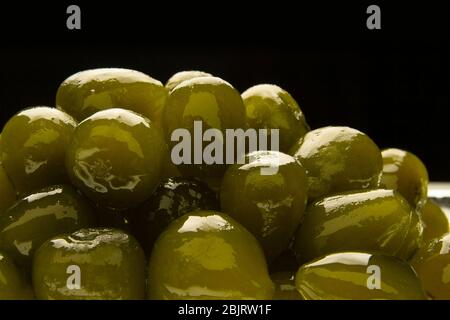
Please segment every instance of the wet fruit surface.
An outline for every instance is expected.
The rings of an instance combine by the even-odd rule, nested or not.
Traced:
[[[65,111],[80,121],[84,120],[99,111],[111,108],[122,108],[129,109],[144,115],[154,121],[159,122],[161,117],[162,111],[167,99],[167,91],[160,81],[156,80],[145,74],[134,70],[115,68],[103,68],[83,71],[72,75],[63,82],[58,89],[56,97],[56,106],[60,109]]]
[[[37,299],[52,300],[76,299],[103,300],[130,300],[143,299],[145,295],[145,287],[146,265],[144,253],[136,240],[131,236],[117,229],[101,228],[99,229],[83,229],[74,233],[54,237],[44,243],[36,252],[33,262],[33,282]]]
[[[434,299],[450,299],[450,234],[448,233],[439,238],[433,239],[424,244],[417,254],[413,257],[412,264],[420,277],[423,286],[429,296]]]
[[[4,127],[2,134],[2,146],[1,161],[6,172],[18,193],[23,196],[48,185],[64,183],[68,182],[64,164],[65,151],[77,124],[73,118],[64,112],[48,107],[34,107],[20,112],[11,118]]]
[[[408,231],[402,246],[396,256],[409,261],[412,257],[423,244],[423,235],[424,227],[423,222],[420,215],[418,211],[414,210],[411,215],[411,222],[410,220]]]
[[[367,191],[344,193],[322,199],[309,205],[305,213],[304,220],[297,232],[294,249],[300,261],[305,262],[317,257],[330,253],[342,251],[378,251],[390,255],[400,255],[405,245],[405,240],[413,223],[419,221],[412,218],[415,213],[404,199],[392,190],[379,189]],[[411,239],[413,243],[417,239]]]
[[[425,241],[440,237],[449,232],[450,232],[450,223],[448,220],[447,216],[440,206],[437,203],[430,199],[428,199],[425,204],[421,211],[421,216],[423,223],[424,229],[423,234],[423,238]]]
[[[274,151],[257,151],[246,156],[244,164],[235,164],[228,169],[222,183],[220,197],[222,210],[230,215],[252,232],[261,243],[269,261],[273,259],[288,247],[290,241],[301,220],[307,201],[307,179],[305,170],[302,165],[289,155]]]
[[[180,154],[174,147],[179,144],[182,136],[188,139],[186,143],[192,151],[185,161],[178,166],[184,176],[198,177],[203,179],[210,178],[221,178],[228,166],[218,163],[208,163],[204,161],[203,153],[210,142],[202,140],[202,134],[209,129],[217,129],[216,133],[226,137],[226,129],[240,129],[245,128],[245,108],[239,92],[227,82],[217,77],[197,77],[183,82],[171,91],[166,108],[164,110],[164,126],[166,138],[173,153]],[[225,156],[227,141],[220,145]],[[194,143],[200,141],[199,145]]]
[[[289,93],[276,85],[263,84],[254,86],[248,89],[241,95],[246,109],[246,120],[248,128],[261,129],[267,129],[270,137],[270,129],[279,129],[279,150],[283,152],[288,152],[289,148],[310,130],[303,113],[297,103]]]
[[[300,161],[308,172],[309,186],[309,195],[311,199],[316,199],[321,197],[339,192],[352,190],[374,188],[378,187],[382,168],[382,159],[377,145],[365,134],[357,130],[347,127],[325,127],[308,132],[304,137],[300,138],[298,142],[292,147],[289,153],[295,158]]]
[[[421,300],[426,298],[417,275],[409,264],[399,259],[383,255],[353,252],[331,254],[317,259],[302,266],[296,275],[295,281],[297,289],[306,300],[335,300],[344,299],[367,300],[375,299],[404,300]]]
[[[429,184],[427,169],[419,158],[406,150],[392,148],[381,151],[368,135],[351,127],[331,126],[311,129],[302,110],[315,109],[309,94],[296,98],[275,84],[254,85],[242,93],[228,82],[209,73],[194,70],[175,73],[165,85],[144,73],[129,69],[103,68],[77,72],[62,82],[56,94],[56,108],[42,106],[25,109],[12,116],[0,132],[0,299],[83,300],[132,300],[151,299],[174,300],[225,300],[424,299],[450,299],[450,240],[444,184]],[[271,304],[245,304],[229,304],[228,313],[234,316],[257,312],[268,315]],[[311,122],[337,125],[318,114],[312,114]],[[191,314],[190,304],[183,304],[182,314]],[[339,113],[344,116],[350,111],[337,104]],[[246,86],[262,81],[249,77]],[[245,74],[245,69],[235,73],[231,65],[228,74]],[[219,311],[199,308],[212,316]],[[26,93],[18,102],[29,99]]]
[[[414,208],[421,209],[427,200],[427,194],[428,176],[427,169],[419,158],[410,152],[399,149],[391,148],[382,151],[383,163],[383,171],[381,184],[384,188],[397,190]]]
[[[200,71],[190,70],[192,71],[182,71],[175,74],[168,80],[165,86],[169,91],[169,92],[175,88],[178,85],[184,81],[190,80],[194,78],[203,77],[212,77],[212,75],[208,73]]]
[[[105,207],[120,209],[124,209],[137,206],[148,198],[158,185],[161,176],[163,163],[168,153],[160,131],[148,120],[133,112],[122,109],[109,109],[97,113],[80,123],[68,148],[66,158],[66,167],[73,184],[82,191],[93,201]]]
[[[158,236],[168,227],[171,222],[185,214],[192,212],[203,210],[217,210],[219,206],[217,198],[214,192],[208,188],[205,184],[197,180],[185,178],[169,178],[162,181],[157,189],[147,201],[138,208],[129,210],[128,215],[132,231],[142,245],[147,255],[149,255]]]
[[[60,233],[68,232],[72,232],[84,227],[88,227],[95,224],[95,217],[91,207],[84,198],[80,195],[71,187],[67,185],[63,185],[46,188],[19,201],[12,207],[0,216],[0,249],[8,254],[21,266],[29,269],[32,257],[36,249],[46,240],[51,237]]]
[[[213,211],[201,211],[186,215],[174,221],[161,235],[155,245],[149,264],[149,299],[271,299],[274,292],[274,286],[268,274],[263,252],[257,241],[246,229],[229,217],[221,213]]]

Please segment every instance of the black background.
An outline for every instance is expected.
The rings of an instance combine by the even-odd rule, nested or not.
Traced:
[[[164,82],[174,73],[182,70],[197,69],[209,72],[230,82],[240,91],[259,83],[275,83],[290,92],[299,103],[310,125],[314,128],[328,125],[347,125],[368,133],[382,149],[393,146],[407,149],[417,154],[427,165],[431,179],[437,181],[450,180],[448,130],[448,117],[450,105],[449,51],[445,46],[450,36],[447,30],[444,6],[440,3],[397,3],[397,6],[380,4],[382,15],[382,30],[370,30],[366,29],[367,3],[350,4],[318,2],[313,5],[288,4],[282,1],[272,2],[214,2],[210,1],[170,2],[165,3],[128,1],[119,3],[75,1],[82,9],[82,31],[70,31],[66,29],[66,9],[70,2],[43,2],[2,4],[0,22],[0,127],[16,112],[24,107],[36,105],[53,105],[57,87],[66,77],[80,70],[98,67],[124,67],[140,70]]]

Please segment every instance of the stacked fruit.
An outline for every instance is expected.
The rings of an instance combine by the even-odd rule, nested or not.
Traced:
[[[0,299],[382,299],[450,299],[450,245],[449,222],[441,209],[427,198],[428,173],[425,167],[415,155],[399,149],[381,150],[366,134],[348,127],[328,127],[311,130],[298,104],[289,93],[275,85],[257,85],[241,94],[227,82],[204,72],[192,71],[176,73],[166,85],[140,72],[123,69],[95,69],[74,74],[61,84],[56,95],[56,108],[41,106],[22,110],[10,119],[2,130],[0,144]],[[230,129],[245,131],[253,129],[272,137],[270,146],[261,144],[262,136],[257,134],[257,141],[244,140],[248,153],[240,157],[234,147],[228,148]],[[196,123],[214,134],[198,143],[194,138],[177,155],[195,160],[181,163],[173,160],[180,142],[175,133],[179,130],[193,136],[198,135]],[[183,154],[211,148],[215,146],[213,154],[233,152],[232,163],[205,159],[203,155]],[[272,150],[274,140],[280,150]]]

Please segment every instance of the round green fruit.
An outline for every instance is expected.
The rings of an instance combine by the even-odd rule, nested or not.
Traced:
[[[271,299],[274,292],[274,286],[268,274],[267,267],[263,252],[254,236],[238,223],[226,215],[215,211],[198,211],[181,217],[174,221],[160,236],[155,244],[149,264],[149,288],[148,295],[150,299]]]
[[[417,243],[417,239],[408,235],[416,229],[420,229],[420,219],[414,219],[418,214],[412,209],[404,198],[392,190],[377,189],[373,190],[342,193],[319,200],[309,205],[305,213],[303,222],[297,232],[294,248],[299,261],[306,262],[318,257],[335,252],[350,251],[364,251],[377,252],[402,257],[407,253],[411,253],[413,246]]]
[[[427,293],[432,299],[443,300],[450,300],[450,232],[438,238],[429,240],[421,247],[412,260],[412,265],[416,271],[420,278],[424,288]]]
[[[275,151],[257,151],[247,155],[244,160],[244,164],[236,164],[229,167],[222,182],[220,195],[221,209],[239,222],[256,236],[262,245],[267,258],[271,261],[288,247],[289,243],[301,221],[307,203],[307,178],[305,170],[302,165],[291,156]]]
[[[407,151],[391,148],[382,151],[383,165],[383,172],[381,181],[381,185],[383,188],[396,190],[410,203],[413,208],[421,209],[427,200],[428,182],[428,175],[426,167],[418,157]]]
[[[146,279],[146,263],[143,251],[136,240],[128,234],[116,229],[103,228],[95,229],[82,229],[71,234],[67,234],[54,237],[45,242],[36,252],[33,262],[33,282],[37,299],[48,300],[135,300],[145,299]]]
[[[442,236],[450,231],[450,223],[445,213],[439,205],[435,201],[428,199],[423,207],[421,211],[421,218],[423,222],[424,227],[423,236],[424,241],[431,240]]]
[[[67,183],[68,180],[64,164],[65,153],[77,123],[71,116],[57,109],[48,107],[34,107],[20,112],[12,117],[6,124],[2,133],[2,148],[1,161],[6,172],[20,196],[24,196],[49,185]]]
[[[377,188],[379,184],[382,167],[382,160],[379,148],[367,135],[357,130],[347,127],[324,127],[309,132],[298,141],[291,149],[289,153],[295,158],[300,161],[307,171],[309,184],[309,198],[312,200],[336,193],[353,190],[364,189]]]
[[[227,82],[217,77],[198,77],[190,80],[184,81],[174,88],[170,93],[167,105],[164,111],[164,127],[167,141],[172,151],[171,158],[178,168],[183,176],[194,177],[205,179],[221,178],[227,167],[225,157],[227,153],[226,146],[234,143],[235,137],[228,139],[226,133],[226,129],[245,129],[245,108],[239,92]],[[208,149],[207,147],[215,146],[215,142],[219,145],[218,149],[222,151],[223,157],[218,162],[205,160]],[[213,136],[208,142],[205,136],[208,129],[214,129],[209,131],[219,135],[219,137]],[[173,159],[176,157],[181,159]]]
[[[276,85],[266,84],[262,84],[251,87],[242,94],[242,98],[246,109],[246,122],[248,128],[259,129],[267,129],[270,137],[270,130],[275,129],[279,130],[279,150],[283,152],[288,152],[290,147],[310,130],[303,113],[297,103],[289,93]]]
[[[94,213],[87,200],[79,194],[71,186],[65,185],[60,185],[46,188],[19,201],[4,213],[0,217],[0,249],[9,254],[18,264],[26,269],[29,269],[34,252],[44,241],[55,235],[66,232],[72,232],[81,228],[93,226],[96,222]]]
[[[111,108],[123,108],[131,110],[141,114],[156,122],[160,122],[162,111],[166,102],[168,94],[166,89],[161,82],[152,78],[144,73],[133,70],[117,68],[102,68],[82,71],[72,75],[68,78],[59,86],[56,97],[56,104],[58,108],[67,112],[80,121],[84,120],[99,111]]]
[[[212,75],[208,73],[201,71],[192,70],[188,71],[183,71],[175,73],[167,82],[165,86],[169,92],[171,91],[178,85],[184,81],[190,80],[194,78],[203,77],[212,77]]]
[[[324,256],[302,266],[298,271],[295,279],[296,287],[305,300],[386,300],[425,300],[426,296],[416,273],[409,264],[397,258],[383,255],[357,252],[342,252]]]
[[[66,167],[73,184],[94,202],[104,207],[116,209],[124,209],[138,206],[150,196],[158,185],[162,172],[164,162],[167,156],[167,149],[160,130],[149,120],[131,111],[117,108],[101,111],[81,122],[76,129],[66,154]]]

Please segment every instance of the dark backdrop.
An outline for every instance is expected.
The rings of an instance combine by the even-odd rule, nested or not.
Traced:
[[[2,20],[1,28],[3,39],[0,55],[0,127],[16,112],[24,107],[35,105],[53,105],[57,87],[66,77],[80,70],[99,67],[124,67],[140,70],[164,82],[174,73],[182,70],[197,69],[209,72],[230,82],[240,91],[259,83],[275,83],[289,91],[299,103],[312,128],[330,125],[347,125],[368,133],[381,148],[394,146],[410,150],[423,159],[427,166],[432,180],[450,180],[448,119],[450,105],[449,66],[449,51],[443,45],[448,34],[432,23],[440,19],[430,19],[428,24],[412,27],[405,24],[399,9],[391,8],[383,13],[383,30],[370,33],[365,28],[364,6],[324,9],[319,7],[293,12],[284,6],[266,7],[262,12],[241,7],[242,14],[236,15],[236,8],[222,7],[225,17],[211,15],[202,11],[196,15],[171,12],[161,23],[156,19],[155,12],[132,6],[115,6],[105,15],[102,7],[83,7],[83,29],[77,33],[64,30],[64,5],[58,4],[41,13],[45,18],[38,27],[24,24],[29,20],[26,11],[10,8],[9,15],[22,12],[22,19]],[[342,15],[333,15],[334,10],[341,10]],[[440,13],[437,8],[427,14]],[[41,7],[35,7],[33,14]]]

